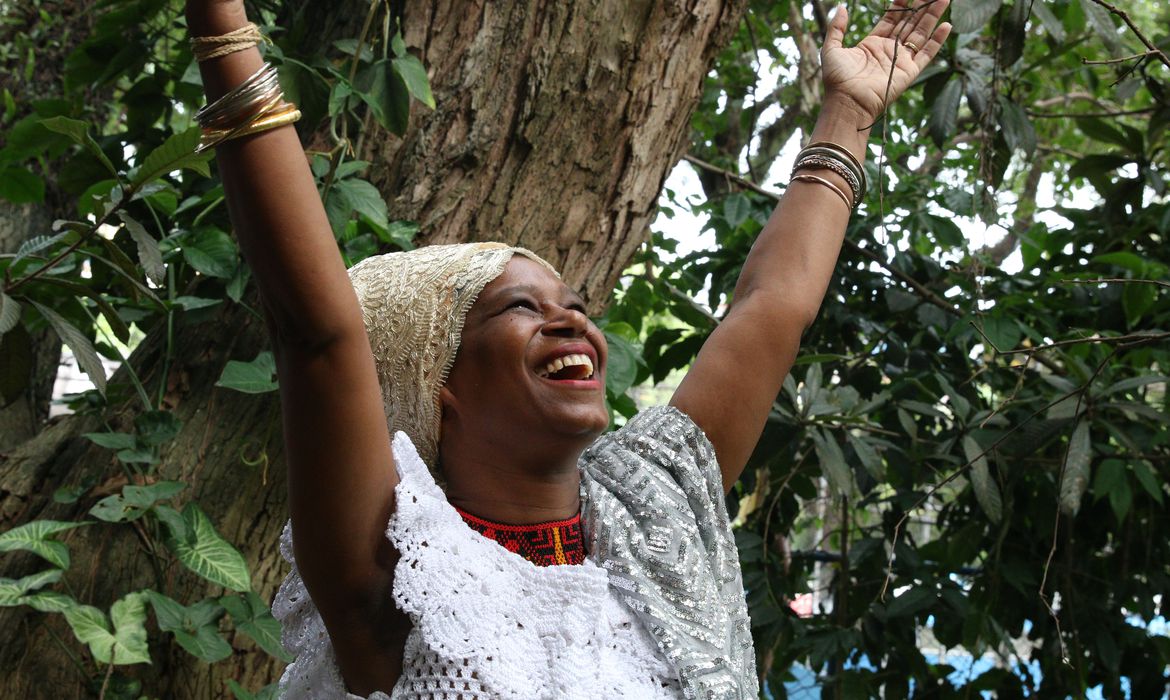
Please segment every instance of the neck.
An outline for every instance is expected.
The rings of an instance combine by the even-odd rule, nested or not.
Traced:
[[[457,444],[443,444],[443,470],[447,483],[445,489],[449,503],[471,514],[494,522],[518,525],[568,519],[578,514],[580,507],[580,479],[577,465],[578,449],[567,453],[563,450],[520,453],[514,446],[508,451],[492,449],[492,443],[481,441],[472,449],[463,449]]]

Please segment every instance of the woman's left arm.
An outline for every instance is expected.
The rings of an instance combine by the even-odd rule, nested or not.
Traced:
[[[739,477],[760,436],[774,401],[797,356],[801,335],[815,319],[828,286],[852,211],[837,191],[819,180],[793,180],[752,248],[737,283],[732,304],[724,319],[705,343],[693,365],[670,402],[692,418],[714,444],[726,492]],[[825,99],[810,141],[833,142],[863,163],[870,126],[884,110],[886,102],[900,96],[937,53],[950,31],[949,23],[938,23],[950,0],[928,0],[910,5],[913,0],[896,0],[871,33],[855,47],[845,48],[842,43],[848,15],[840,5],[830,24],[821,53]],[[801,169],[849,194],[849,181],[831,169]]]

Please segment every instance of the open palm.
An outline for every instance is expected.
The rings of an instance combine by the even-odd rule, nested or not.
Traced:
[[[826,93],[847,98],[874,120],[884,111],[886,105],[898,97],[917,77],[936,55],[952,29],[949,23],[939,23],[939,19],[949,4],[949,0],[895,0],[871,33],[854,47],[846,48],[842,43],[848,19],[844,6],[840,7],[831,21],[821,53],[823,77]]]

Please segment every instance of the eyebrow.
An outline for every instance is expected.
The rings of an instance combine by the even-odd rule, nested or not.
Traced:
[[[527,284],[519,284],[503,288],[498,291],[496,296],[499,297],[517,293],[527,293],[536,296],[539,290],[535,285]],[[563,288],[567,290],[573,301],[584,307],[585,303],[581,296],[566,285]]]

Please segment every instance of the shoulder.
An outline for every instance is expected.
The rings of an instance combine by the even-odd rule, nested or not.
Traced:
[[[618,485],[618,481],[629,477],[632,471],[647,470],[659,473],[681,486],[700,489],[705,492],[713,485],[722,496],[719,468],[713,445],[699,426],[684,412],[673,406],[660,406],[646,409],[633,417],[621,428],[602,436],[582,455],[581,466],[585,479],[598,479]]]

